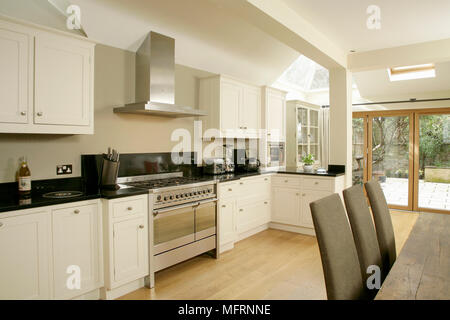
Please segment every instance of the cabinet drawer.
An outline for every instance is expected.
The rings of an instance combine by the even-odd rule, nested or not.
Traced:
[[[237,189],[239,185],[239,183],[237,182],[234,182],[230,183],[222,183],[218,185],[218,191],[219,198],[224,198],[233,196],[237,194]]]
[[[251,178],[245,178],[240,180],[238,189],[240,197],[255,196],[263,197],[270,194],[271,190],[270,189],[270,177],[266,176],[267,177],[263,177]]]
[[[146,199],[140,198],[142,199],[126,200],[119,202],[117,202],[112,205],[113,215],[114,218],[122,217],[127,216],[135,216],[142,215],[144,214],[145,204]]]
[[[281,176],[277,175],[272,177],[272,183],[273,185],[291,187],[300,187],[300,178],[295,176]]]
[[[302,185],[304,189],[319,190],[329,191],[333,191],[333,180],[331,179],[323,179],[309,178],[305,178],[303,179],[303,183]]]

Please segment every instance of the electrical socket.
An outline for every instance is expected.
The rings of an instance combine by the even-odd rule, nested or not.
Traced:
[[[59,175],[65,175],[72,174],[73,172],[72,168],[72,164],[67,164],[69,165],[57,165],[56,168],[56,174]]]

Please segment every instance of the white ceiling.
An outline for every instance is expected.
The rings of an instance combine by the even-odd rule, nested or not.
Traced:
[[[450,62],[440,63],[435,64],[436,72],[436,77],[434,78],[399,81],[395,81],[391,82],[386,69],[354,73],[353,76],[361,96],[365,98],[376,97],[402,95],[412,95],[411,98],[414,98],[414,94],[443,91],[450,90]]]
[[[260,85],[270,84],[277,79],[290,64],[298,57],[299,53],[278,41],[226,9],[216,7],[213,1],[207,0],[183,1],[177,0],[71,0],[72,3],[77,4],[81,7],[81,22],[84,29],[90,38],[111,46],[133,51],[137,49],[146,34],[151,30],[176,38],[176,63],[215,73],[227,74]]]
[[[293,9],[311,23],[319,31],[325,35],[339,47],[344,50],[366,51],[450,38],[450,0],[445,0],[283,0]],[[366,12],[369,5],[376,5],[380,7],[381,13],[381,30],[369,30],[366,26],[366,22],[369,16]]]

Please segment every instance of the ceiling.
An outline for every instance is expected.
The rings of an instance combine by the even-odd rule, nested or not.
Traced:
[[[412,95],[411,98],[414,98],[414,94],[443,91],[450,90],[450,62],[435,64],[436,74],[436,78],[419,79],[400,81],[395,81],[391,82],[386,69],[354,73],[353,77],[360,93],[361,97],[369,98],[374,97],[391,96],[400,95],[405,96]]]
[[[89,37],[104,44],[132,51],[136,51],[146,34],[151,30],[176,38],[176,52],[175,57],[176,63],[210,72],[230,75],[260,85],[272,84],[299,55],[296,51],[260,30],[241,18],[224,8],[218,8],[214,2],[209,0],[145,0],[71,0],[72,3],[77,4],[81,7],[81,23]]]
[[[386,48],[450,38],[450,0],[444,0],[338,0],[282,0],[315,27],[319,31],[333,41],[335,45],[346,51],[355,50],[359,52]],[[369,5],[376,5],[380,7],[381,15],[381,30],[369,30],[365,24],[369,16],[366,12]]]

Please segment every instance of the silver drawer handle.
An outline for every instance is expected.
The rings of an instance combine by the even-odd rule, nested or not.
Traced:
[[[139,225],[139,227],[140,229],[144,229],[144,225]]]
[[[267,200],[266,202],[265,200],[264,204],[268,204]]]
[[[25,110],[24,112],[23,110],[20,114],[23,116],[27,115],[26,114]]]
[[[130,211],[134,209],[132,207],[128,207],[127,210]]]
[[[241,212],[245,211],[243,209],[239,209],[240,213]]]
[[[39,117],[43,115],[43,112],[37,112],[37,116],[39,116]]]
[[[74,209],[74,214],[79,214],[80,212],[77,208],[75,211]]]
[[[226,208],[226,205],[222,205],[222,208]]]
[[[233,190],[230,188],[227,190],[231,192]]]

